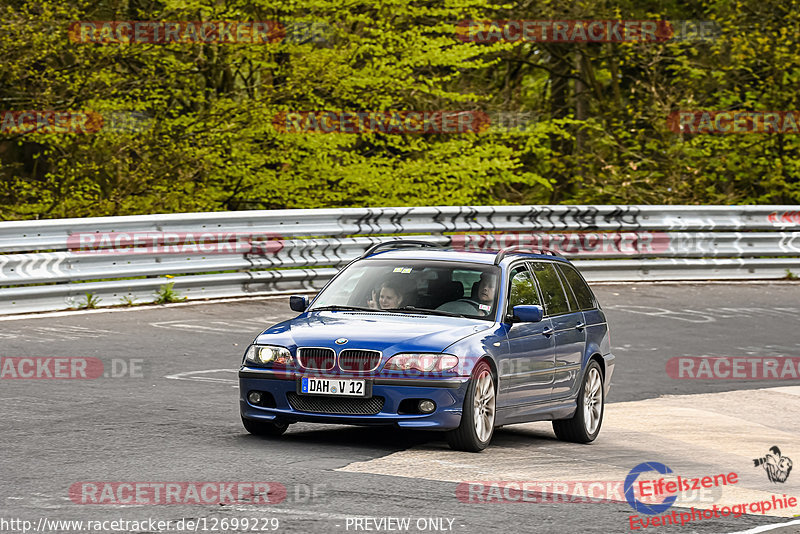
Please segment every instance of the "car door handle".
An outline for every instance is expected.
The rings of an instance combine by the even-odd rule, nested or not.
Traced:
[[[554,333],[554,329],[549,327],[547,328],[545,328],[542,332],[543,335],[548,337]]]
[[[584,329],[586,325],[585,324],[581,322],[582,323],[578,323],[575,327],[575,329],[579,330],[583,330]]]

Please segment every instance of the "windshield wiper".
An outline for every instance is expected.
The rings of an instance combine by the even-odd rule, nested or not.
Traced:
[[[383,310],[384,311],[402,312],[421,313],[435,315],[447,316],[454,317],[466,318],[465,315],[447,311],[423,308],[420,308],[412,306],[404,306],[400,308],[391,308]]]
[[[310,311],[364,311],[371,312],[382,311],[382,310],[363,307],[352,306],[342,305],[329,305],[311,309]]]

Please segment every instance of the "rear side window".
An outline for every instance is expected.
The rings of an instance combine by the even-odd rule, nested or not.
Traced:
[[[571,311],[575,312],[581,310],[577,302],[573,292],[570,288],[569,284],[566,282],[563,273],[560,269],[556,268],[560,275],[560,280],[564,289],[568,302]]]
[[[509,293],[507,314],[511,315],[515,305],[541,305],[535,283],[528,268],[524,264],[514,267],[511,271],[509,277]]]
[[[545,312],[549,315],[556,315],[569,312],[570,310],[567,299],[558,274],[555,269],[555,266],[551,263],[542,263],[536,262],[531,264],[535,276],[543,295]]]
[[[577,271],[573,267],[566,265],[559,265],[558,267],[571,287],[579,306],[581,310],[591,309],[596,307],[595,299],[589,287]]]

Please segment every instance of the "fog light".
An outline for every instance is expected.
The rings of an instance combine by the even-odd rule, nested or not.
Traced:
[[[256,391],[253,391],[248,394],[248,399],[250,403],[254,405],[258,405],[261,403],[262,397],[261,393]]]
[[[421,413],[432,413],[435,409],[435,402],[428,400],[423,400],[418,403],[418,408]]]

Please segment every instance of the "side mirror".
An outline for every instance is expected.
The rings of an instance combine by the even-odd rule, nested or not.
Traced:
[[[513,307],[513,315],[522,322],[536,323],[542,321],[544,313],[543,307],[536,305],[518,305]]]
[[[291,310],[298,312],[304,312],[308,307],[308,298],[305,296],[292,295],[294,296],[290,296],[289,302]]]

